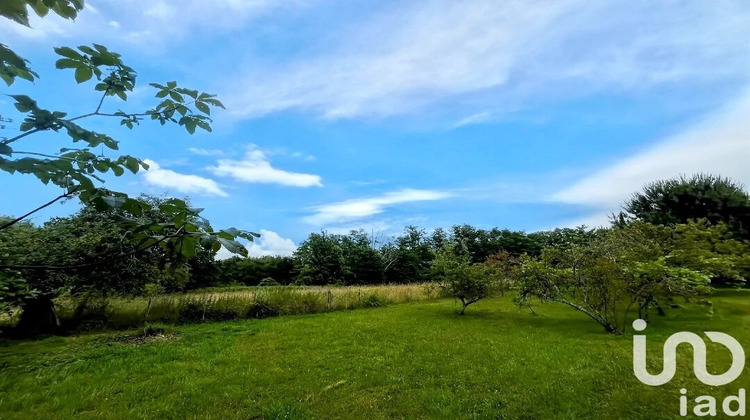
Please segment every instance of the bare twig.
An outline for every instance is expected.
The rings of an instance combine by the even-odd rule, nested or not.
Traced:
[[[27,217],[51,205],[60,200],[71,197],[75,193],[77,188],[71,191],[67,192],[42,205],[19,217],[9,221],[0,226],[0,231],[8,228],[21,221]]]

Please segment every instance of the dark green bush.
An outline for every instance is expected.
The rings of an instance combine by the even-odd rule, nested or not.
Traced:
[[[203,313],[204,311],[203,306],[196,303],[188,303],[180,308],[179,317],[180,322],[186,322],[199,321],[203,319]]]
[[[258,285],[259,286],[280,286],[280,284],[276,280],[271,277],[267,277],[263,279],[262,279]]]
[[[247,318],[253,318],[260,319],[279,315],[278,309],[270,306],[265,303],[261,302],[257,302],[251,305],[247,313]]]
[[[368,307],[378,307],[386,305],[386,301],[382,298],[377,295],[373,294],[368,294],[363,297],[362,302],[363,306]]]
[[[240,317],[236,309],[220,304],[224,302],[215,302],[198,303],[194,302],[188,303],[181,308],[179,318],[180,322],[213,321],[219,321],[237,319]]]

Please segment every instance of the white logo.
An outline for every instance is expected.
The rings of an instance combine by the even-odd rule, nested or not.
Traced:
[[[660,374],[652,375],[646,370],[646,335],[633,335],[633,370],[636,376],[642,383],[652,386],[660,386],[670,381],[674,377],[676,370],[677,347],[685,342],[693,347],[693,370],[697,378],[706,385],[715,386],[725,385],[737,379],[743,371],[745,362],[745,353],[740,343],[732,337],[724,333],[713,331],[704,331],[705,335],[713,342],[721,344],[730,350],[732,357],[731,367],[724,374],[715,375],[708,373],[706,365],[707,353],[705,341],[698,335],[690,332],[679,332],[672,335],[665,342],[663,348],[663,368]],[[730,395],[725,398],[720,406],[726,416],[744,416],[746,411],[746,394],[744,389],[739,389],[738,396]],[[710,416],[715,417],[719,411],[719,404],[715,398],[709,395],[694,398],[695,405],[692,413],[699,417]],[[687,416],[689,411],[688,392],[685,388],[680,390],[679,405],[680,416]],[[646,321],[638,319],[633,322],[634,330],[640,332],[645,330],[647,326]]]
[[[693,369],[696,377],[706,385],[717,386],[726,385],[738,378],[744,369],[745,359],[745,353],[739,342],[732,337],[724,333],[713,331],[705,331],[705,335],[712,341],[726,346],[732,354],[732,364],[728,371],[719,375],[713,375],[708,372],[706,366],[707,349],[704,340],[696,334],[689,332],[678,332],[669,337],[664,344],[663,351],[663,369],[660,374],[652,375],[646,370],[646,335],[635,335],[633,339],[633,369],[636,376],[643,383],[652,386],[660,386],[670,381],[676,373],[676,366],[677,346],[683,343],[690,344],[693,348]],[[633,321],[633,329],[639,332],[645,330],[647,325],[646,321],[640,319]]]

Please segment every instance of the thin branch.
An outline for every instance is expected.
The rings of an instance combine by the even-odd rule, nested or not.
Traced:
[[[65,193],[42,205],[21,216],[6,223],[0,226],[0,231],[4,230],[28,217],[29,216],[51,205],[60,200],[71,197],[77,189],[77,186],[75,189],[69,192]]]
[[[149,116],[153,114],[162,114],[171,111],[177,111],[177,106],[182,105],[186,106],[194,104],[198,100],[194,100],[183,104],[179,103],[174,106],[170,108],[163,109],[163,110],[158,112],[126,113],[120,113],[116,114],[99,112],[99,107],[93,112],[77,116],[66,120],[66,121],[70,122],[89,117],[94,116],[117,117],[131,116],[140,117],[144,117]]]
[[[64,120],[67,122],[72,122],[81,119],[93,116],[120,117],[127,116],[144,117],[154,114],[149,112],[126,114],[121,114],[103,113],[99,112],[106,96],[106,94],[102,96],[102,97],[95,111]],[[12,138],[0,141],[0,144],[6,145],[14,142],[34,133],[48,130],[51,126],[41,128],[36,128]],[[177,106],[157,112],[158,114],[162,114],[166,112],[178,110]],[[183,104],[183,103],[176,104],[187,106],[195,103],[198,100],[194,100]]]
[[[107,90],[105,90],[94,112],[97,113],[98,113],[101,108],[109,90],[108,88]]]
[[[98,112],[92,112],[86,114],[80,115],[76,117],[71,118],[67,120],[66,121],[70,122],[88,117],[98,115],[105,115]]]
[[[6,145],[12,143],[25,137],[32,134],[49,129],[47,128],[38,128],[31,130],[12,138],[1,141],[0,140],[0,144]]]
[[[75,161],[75,159],[55,155],[51,155],[42,153],[35,152],[17,151],[14,150],[12,153],[15,154],[30,155],[44,157],[59,159],[64,160]]]

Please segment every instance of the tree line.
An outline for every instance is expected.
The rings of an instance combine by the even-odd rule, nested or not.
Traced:
[[[292,256],[216,259],[216,250],[192,243],[193,249],[147,248],[129,238],[129,228],[120,223],[124,210],[113,208],[102,210],[88,205],[73,216],[52,219],[39,227],[24,221],[0,232],[0,309],[23,308],[22,325],[55,324],[54,299],[64,293],[76,296],[136,295],[184,291],[211,286],[332,285],[396,284],[438,282],[445,294],[461,300],[464,307],[494,293],[517,290],[519,303],[530,308],[531,302],[557,301],[582,311],[613,332],[622,328],[622,300],[645,318],[652,307],[662,314],[666,303],[677,297],[689,298],[706,293],[710,285],[743,285],[750,276],[750,242],[747,237],[749,198],[743,186],[720,176],[701,175],[653,183],[630,199],[619,214],[613,215],[611,228],[565,228],[529,233],[498,228],[483,229],[467,225],[429,231],[410,225],[397,237],[370,234],[361,230],[347,234],[311,233]],[[175,199],[143,196],[138,200],[148,205],[141,216],[167,230],[175,228],[163,211]]]
[[[430,231],[414,226],[406,226],[402,234],[392,237],[355,230],[345,234],[334,234],[324,231],[310,234],[300,245],[293,256],[283,257],[268,256],[257,258],[244,258],[234,257],[218,263],[217,277],[204,280],[220,284],[236,283],[253,286],[262,284],[327,285],[402,284],[430,281],[434,278],[432,265],[441,251],[449,247],[472,264],[482,263],[493,255],[504,252],[514,256],[526,255],[539,256],[544,248],[564,243],[581,243],[596,232],[585,228],[565,228],[531,233],[495,228],[487,230],[464,224],[454,226],[447,230],[440,228]]]

